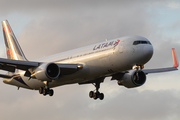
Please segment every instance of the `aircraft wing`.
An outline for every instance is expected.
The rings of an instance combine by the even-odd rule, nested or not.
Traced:
[[[165,68],[153,69],[146,69],[142,70],[143,72],[147,74],[151,73],[155,73],[166,72],[170,71],[179,70],[175,67],[167,67],[169,68]]]
[[[145,74],[154,73],[166,72],[171,71],[178,70],[177,67],[179,66],[177,58],[175,52],[174,48],[172,48],[172,53],[173,63],[173,67],[162,68],[154,69],[144,69],[142,70]]]
[[[30,68],[39,66],[41,63],[37,62],[26,61],[18,60],[14,60],[10,59],[0,58],[0,69],[5,70],[11,72],[15,72],[15,69],[26,70]]]
[[[0,68],[1,70],[5,70],[11,72],[15,72],[15,69],[18,69],[26,71],[31,68],[34,68],[39,66],[44,63],[42,62],[27,61],[19,60],[14,60],[10,59],[0,58]],[[57,64],[61,71],[61,75],[65,75],[74,73],[80,69],[78,68],[80,68],[84,67],[80,64],[68,64],[58,63],[54,63]],[[6,75],[0,74],[0,77],[6,78],[10,78],[10,76]]]

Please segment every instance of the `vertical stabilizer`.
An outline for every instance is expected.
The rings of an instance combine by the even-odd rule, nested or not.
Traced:
[[[23,52],[13,32],[7,20],[3,21],[1,21],[3,32],[4,39],[5,43],[7,58],[9,59],[18,60],[22,60],[26,61],[27,60],[23,53]]]

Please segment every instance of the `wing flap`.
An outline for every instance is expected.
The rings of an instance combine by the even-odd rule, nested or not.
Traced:
[[[14,66],[10,66],[5,64],[0,64],[0,68],[1,70],[5,70],[11,72],[15,72],[15,67]]]
[[[12,78],[13,76],[2,74],[0,74],[0,77],[5,78]]]

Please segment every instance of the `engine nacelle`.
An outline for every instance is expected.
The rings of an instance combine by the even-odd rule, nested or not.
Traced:
[[[146,81],[146,74],[142,71],[138,71],[138,78],[137,75],[136,70],[130,70],[129,72],[124,74],[120,79],[118,82],[119,85],[122,85],[128,88],[138,87],[139,86],[143,85]]]
[[[44,63],[42,64],[38,67],[35,69],[35,73],[32,75],[39,80],[44,81],[50,81],[54,79],[58,78],[58,77],[60,74],[60,69],[57,64],[53,63]]]

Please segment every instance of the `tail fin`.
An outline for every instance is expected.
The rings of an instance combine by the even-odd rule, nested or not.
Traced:
[[[7,20],[3,21],[1,21],[2,26],[3,30],[3,34],[5,43],[7,58],[9,59],[18,60],[22,60],[27,61],[27,60],[24,54],[23,53],[23,52],[13,32]]]

